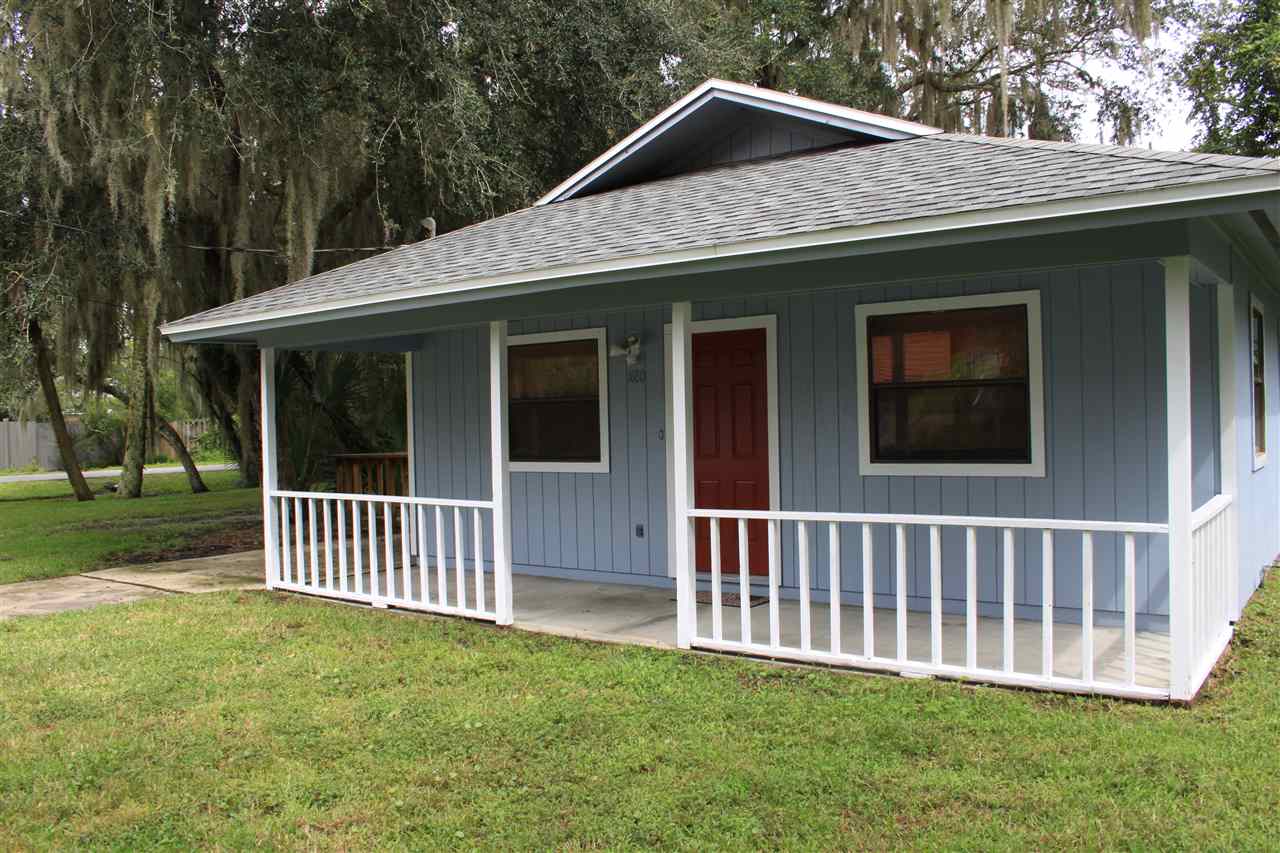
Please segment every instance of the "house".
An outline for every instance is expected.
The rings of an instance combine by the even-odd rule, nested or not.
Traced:
[[[524,209],[167,324],[169,339],[261,347],[268,586],[278,589],[517,624],[530,607],[548,624],[574,608],[678,646],[866,669],[1149,699],[1192,699],[1230,640],[1234,620],[1280,546],[1280,459],[1268,458],[1280,435],[1279,161],[962,135],[776,92],[711,79]],[[276,478],[273,367],[278,349],[404,351],[409,361],[411,496],[404,497],[280,491]]]

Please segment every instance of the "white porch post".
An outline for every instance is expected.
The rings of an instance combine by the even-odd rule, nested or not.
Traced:
[[[1170,698],[1186,700],[1191,698],[1191,671],[1193,664],[1191,561],[1192,467],[1191,433],[1190,332],[1189,292],[1190,288],[1190,258],[1186,256],[1164,258],[1165,286],[1168,475],[1169,623],[1171,648],[1170,665]]]
[[[510,508],[507,415],[507,326],[505,321],[492,321],[490,325],[490,374],[489,378],[490,396],[491,457],[493,514],[493,540],[496,622],[502,625],[510,625],[513,621],[512,571],[510,550]]]
[[[1228,511],[1228,536],[1227,549],[1229,606],[1228,617],[1233,622],[1240,617],[1239,586],[1239,528],[1240,498],[1238,491],[1238,446],[1236,388],[1236,332],[1234,286],[1220,281],[1216,286],[1217,300],[1219,382],[1219,406],[1221,493],[1231,496],[1232,503]]]
[[[278,504],[273,494],[278,488],[278,467],[276,455],[276,435],[275,352],[274,348],[265,347],[260,349],[260,409],[262,490],[266,575],[266,585],[268,589],[275,589],[280,579],[280,550]]]
[[[690,649],[696,629],[696,592],[693,531],[692,523],[687,514],[692,504],[693,468],[691,457],[691,409],[689,404],[691,391],[691,304],[685,301],[672,304],[672,393],[673,491],[675,525],[669,533],[673,538],[676,561],[677,621],[677,646]]]

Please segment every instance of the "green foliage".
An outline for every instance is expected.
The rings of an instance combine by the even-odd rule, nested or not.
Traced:
[[[305,488],[334,482],[333,453],[345,452],[405,451],[407,422],[404,355],[319,352],[285,352],[277,365],[277,391],[280,409],[278,424],[280,475],[285,487]]]
[[[1192,98],[1192,118],[1200,127],[1199,149],[1208,152],[1267,157],[1280,156],[1280,0],[1245,0],[1226,3],[1201,3],[1197,8],[1195,21],[1201,32],[1180,63],[1180,81]]]

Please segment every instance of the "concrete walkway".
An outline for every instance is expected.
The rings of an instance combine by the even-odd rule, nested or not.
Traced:
[[[0,476],[0,484],[65,480],[66,473],[61,471]],[[123,472],[120,468],[85,470],[83,475],[88,479],[119,478]],[[164,474],[183,473],[185,469],[179,466],[146,466],[144,470],[145,474]],[[201,473],[231,470],[236,468],[236,464],[223,464],[202,464],[197,466]]]
[[[40,615],[143,600],[177,594],[191,594],[236,589],[258,589],[263,587],[263,551],[246,552],[145,565],[116,567],[73,576],[0,585],[0,620],[21,616]]]

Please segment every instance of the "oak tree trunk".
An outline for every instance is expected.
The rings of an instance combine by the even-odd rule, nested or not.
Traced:
[[[28,321],[28,337],[34,351],[37,372],[64,468],[69,482],[78,501],[94,500],[94,496],[86,481],[75,453],[73,441],[66,424],[55,382],[50,353],[38,321],[33,319]]]

